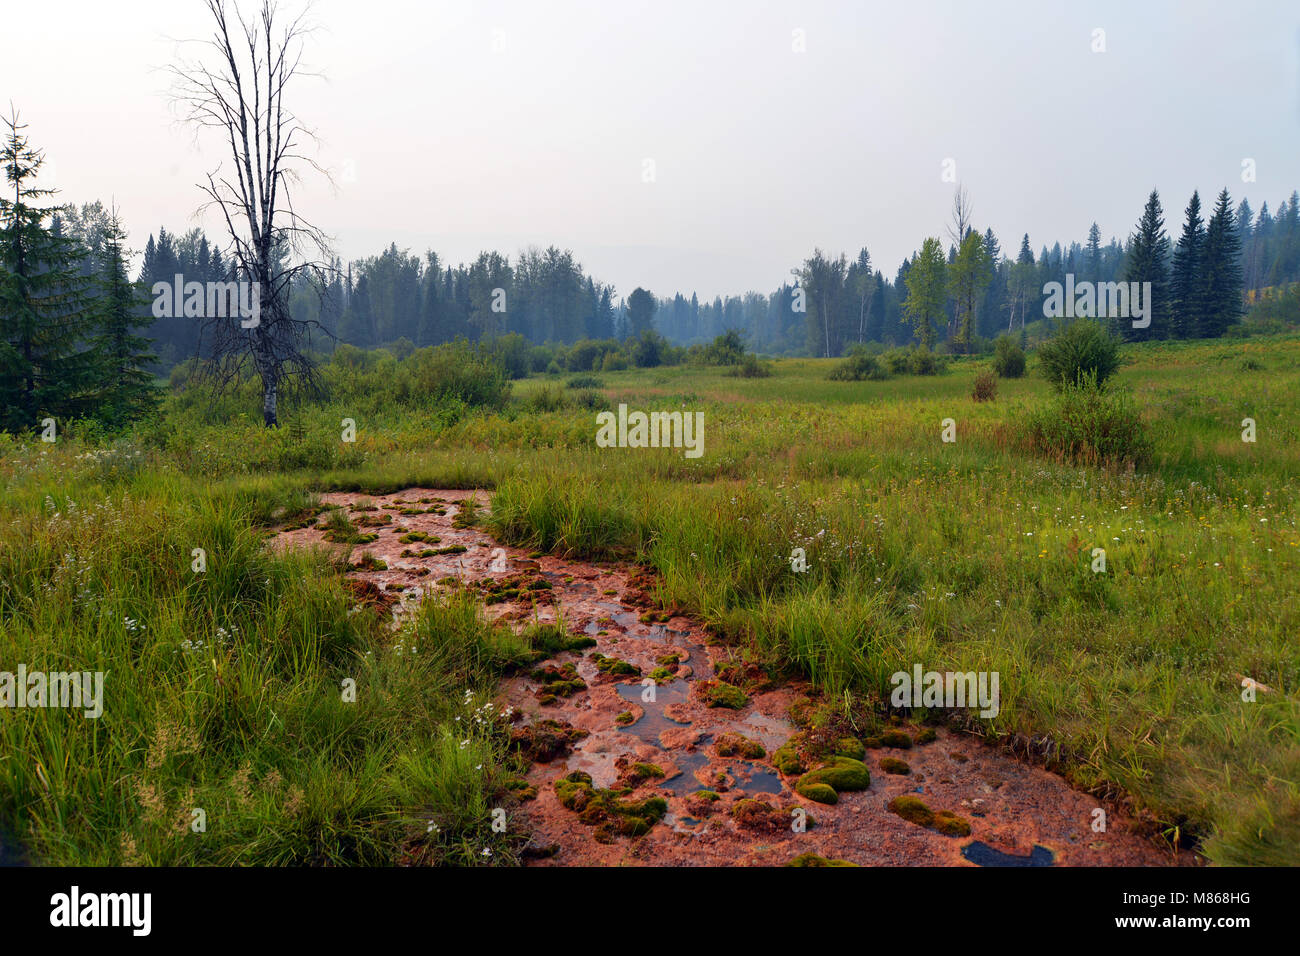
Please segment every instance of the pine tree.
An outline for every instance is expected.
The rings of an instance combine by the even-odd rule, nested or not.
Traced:
[[[9,130],[0,155],[14,199],[0,198],[0,429],[13,430],[35,427],[45,416],[60,421],[83,416],[92,409],[97,356],[88,343],[93,318],[86,298],[91,280],[82,273],[83,254],[78,243],[43,224],[56,210],[32,205],[54,191],[29,185],[43,163],[43,152],[30,146],[16,113],[4,121]]]
[[[1205,238],[1205,231],[1200,212],[1200,202],[1198,193],[1194,192],[1186,210],[1186,219],[1181,237],[1174,254],[1171,287],[1171,330],[1174,337],[1186,338],[1196,335],[1200,322],[1199,315],[1203,305],[1202,298],[1203,284],[1201,275]]]
[[[1220,194],[1206,229],[1203,263],[1202,307],[1197,331],[1200,336],[1215,338],[1222,336],[1227,329],[1238,320],[1242,310],[1243,279],[1241,265],[1241,244],[1228,191],[1225,187]]]
[[[1119,331],[1126,340],[1135,341],[1170,337],[1169,318],[1170,314],[1168,270],[1169,240],[1164,228],[1163,212],[1157,190],[1152,190],[1135,233],[1130,239],[1124,274],[1124,282],[1150,283],[1150,295],[1145,304],[1151,321],[1149,326],[1142,329],[1134,328],[1129,320],[1123,323]]]
[[[908,292],[903,307],[907,321],[913,326],[917,338],[924,349],[932,349],[936,338],[935,322],[943,313],[946,285],[946,262],[940,241],[932,237],[924,240],[921,250],[914,258],[905,279]]]
[[[101,365],[100,401],[95,416],[113,426],[119,427],[145,415],[156,407],[157,399],[152,377],[145,368],[157,359],[151,352],[149,339],[136,333],[136,326],[152,324],[152,317],[145,323],[140,319],[145,298],[140,287],[129,280],[123,245],[126,237],[115,209],[111,214],[104,237],[102,272],[98,279],[100,293],[97,304],[99,330],[94,341]]]

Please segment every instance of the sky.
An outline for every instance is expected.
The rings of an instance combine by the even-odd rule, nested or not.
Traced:
[[[695,291],[703,298],[777,288],[815,248],[854,257],[863,246],[889,278],[928,234],[947,238],[955,177],[971,197],[977,229],[991,228],[1011,256],[1027,231],[1033,248],[1084,238],[1095,220],[1105,241],[1131,233],[1151,188],[1160,189],[1170,235],[1176,236],[1192,189],[1274,207],[1300,185],[1300,5],[1295,2],[1061,2],[1057,0],[854,2],[463,0],[316,0],[305,60],[311,70],[287,96],[317,140],[310,153],[334,178],[305,169],[294,202],[329,235],[344,260],[375,255],[392,242],[416,255],[433,248],[445,262],[469,261],[486,248],[513,254],[529,245],[570,248],[589,273],[626,296],[639,285],[662,295]],[[171,104],[168,66],[199,51],[192,41],[211,35],[201,0],[46,0],[4,9],[0,107],[14,105],[48,159],[43,181],[59,188],[58,202],[115,201],[138,249],[156,229],[219,228],[215,217],[196,218],[201,180],[224,159],[220,141],[185,126]],[[1254,181],[1243,181],[1244,161],[1253,160]]]

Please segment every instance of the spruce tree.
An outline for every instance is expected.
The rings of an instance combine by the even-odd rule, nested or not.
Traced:
[[[93,317],[88,299],[89,278],[82,273],[83,254],[78,242],[44,226],[57,210],[33,205],[54,192],[31,184],[43,163],[43,152],[30,146],[16,113],[4,121],[8,131],[0,156],[11,198],[0,196],[0,429],[17,430],[37,426],[47,416],[59,423],[84,415],[93,408],[97,367],[95,350],[90,345]]]
[[[1206,230],[1203,263],[1202,305],[1197,333],[1203,337],[1219,338],[1241,316],[1243,281],[1241,263],[1241,244],[1227,188],[1220,193]]]
[[[1152,190],[1135,234],[1131,237],[1125,265],[1124,282],[1150,283],[1150,297],[1145,303],[1151,321],[1149,326],[1141,329],[1132,327],[1132,321],[1124,321],[1119,331],[1127,341],[1137,341],[1168,337],[1170,311],[1168,270],[1169,240],[1164,228],[1163,212],[1157,190]]]
[[[1205,238],[1205,230],[1200,213],[1200,202],[1198,193],[1194,191],[1186,211],[1186,219],[1181,237],[1174,254],[1171,287],[1172,313],[1171,320],[1172,334],[1178,338],[1188,338],[1197,334],[1204,287],[1201,275]]]
[[[156,407],[157,399],[152,376],[145,368],[157,360],[150,350],[151,341],[134,330],[152,323],[151,312],[142,308],[145,298],[138,284],[131,282],[127,273],[126,254],[123,245],[126,237],[115,209],[111,214],[104,237],[102,272],[98,278],[99,294],[97,305],[99,328],[95,344],[101,366],[101,397],[96,416],[111,426],[119,427],[143,416]]]

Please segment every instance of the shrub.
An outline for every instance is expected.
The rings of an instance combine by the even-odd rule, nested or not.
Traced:
[[[570,377],[565,386],[570,389],[599,389],[604,387],[603,380],[594,375],[586,374],[581,374]]]
[[[618,352],[607,352],[604,357],[601,369],[606,372],[627,370],[629,367],[628,359],[622,354]]]
[[[502,367],[479,353],[463,340],[452,343],[419,349],[400,365],[401,375],[395,387],[395,397],[399,403],[420,406],[432,401],[436,403],[449,399],[457,399],[470,406],[502,407],[509,393],[510,383]]]
[[[908,369],[912,375],[934,375],[939,374],[947,368],[943,359],[926,348],[917,348],[912,350],[908,358]]]
[[[1102,387],[1117,370],[1120,364],[1118,341],[1104,330],[1099,323],[1086,319],[1077,319],[1066,326],[1038,350],[1045,378],[1059,391],[1067,385],[1078,384],[1090,375],[1098,387]]]
[[[845,358],[828,376],[830,380],[841,381],[881,380],[890,378],[890,372],[864,345],[853,345]]]
[[[990,401],[996,398],[997,384],[997,378],[991,371],[982,371],[975,376],[972,396],[976,402]]]
[[[745,356],[741,363],[731,367],[729,374],[734,377],[753,378],[767,377],[773,374],[770,365],[760,362],[757,357],[752,353]]]
[[[1093,372],[1086,372],[1078,383],[1065,383],[1049,405],[1030,416],[1025,425],[1027,439],[1031,447],[1058,460],[1082,464],[1143,464],[1150,458],[1152,446],[1134,401],[1128,392],[1102,387]]]
[[[716,337],[713,342],[704,348],[702,358],[705,363],[711,365],[738,365],[744,360],[745,348],[742,333],[735,329],[728,329],[722,334]]]
[[[997,338],[994,348],[993,368],[996,375],[1002,378],[1019,378],[1024,375],[1026,367],[1026,358],[1023,349],[1009,336],[1004,334]]]

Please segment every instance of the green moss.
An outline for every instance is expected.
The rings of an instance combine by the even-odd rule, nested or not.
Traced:
[[[371,552],[363,552],[356,562],[348,565],[349,570],[356,571],[378,571],[387,570],[388,566],[383,560],[376,558]]]
[[[539,696],[568,697],[585,689],[586,685],[571,662],[561,666],[549,665],[535,671],[529,676],[543,685],[538,692]]]
[[[636,719],[630,711],[623,711],[616,716],[615,721],[617,725],[624,726],[634,723]]]
[[[668,683],[676,679],[676,675],[673,671],[661,666],[653,669],[648,676],[658,684]]]
[[[906,732],[895,730],[889,730],[881,734],[880,741],[883,746],[901,749],[910,749],[913,743],[911,738]]]
[[[656,663],[663,667],[671,667],[681,662],[682,659],[679,653],[673,652],[662,656],[657,659]]]
[[[620,779],[632,787],[650,779],[660,779],[666,777],[666,772],[656,764],[641,762],[637,762],[627,769]]]
[[[886,757],[880,759],[879,763],[882,770],[887,774],[902,775],[910,774],[910,766],[904,761],[898,758]]]
[[[888,809],[903,818],[917,825],[935,830],[947,836],[960,837],[970,835],[971,829],[968,821],[948,810],[934,811],[918,798],[911,795],[903,795],[896,798],[889,804]]]
[[[805,774],[800,779],[800,784],[826,784],[838,792],[857,791],[868,789],[870,785],[870,773],[866,765],[858,760],[846,757],[835,757],[824,766]]]
[[[937,811],[934,816],[933,828],[946,836],[959,837],[970,836],[971,828],[969,822],[963,818],[948,811]]]
[[[927,744],[935,741],[938,737],[937,731],[933,728],[926,728],[921,730],[916,739],[916,744]]]
[[[766,752],[762,745],[737,733],[728,732],[719,736],[716,742],[716,752],[721,757],[740,757],[752,760],[764,758]]]
[[[706,789],[702,789],[692,793],[692,798],[712,803],[721,799],[720,795],[714,791]]]
[[[441,539],[433,538],[431,542],[431,536],[424,532],[412,531],[400,536],[399,541],[407,544],[419,542],[425,542],[436,543]]]
[[[433,555],[442,555],[463,553],[468,550],[466,546],[457,544],[435,549],[434,548]]]
[[[626,661],[612,657],[608,657],[598,653],[593,653],[590,658],[594,663],[599,673],[612,676],[640,676],[640,668]]]
[[[821,803],[832,805],[838,803],[838,793],[830,786],[821,782],[807,780],[806,775],[796,783],[796,792],[808,799]]]
[[[742,798],[732,805],[730,813],[738,826],[745,829],[775,833],[790,828],[792,816],[761,800],[750,798]]]
[[[787,867],[857,867],[857,864],[841,859],[829,859],[812,852],[807,852],[796,857],[786,864]]]
[[[837,740],[833,749],[834,754],[858,760],[862,760],[865,756],[865,747],[859,739],[852,737],[844,737]]]
[[[667,802],[664,798],[656,796],[637,801],[619,799],[626,795],[626,790],[594,789],[590,775],[580,771],[575,771],[555,782],[556,797],[562,806],[578,814],[579,822],[597,827],[595,838],[601,842],[610,842],[617,836],[637,837],[646,834],[667,812]]]
[[[778,771],[784,775],[791,776],[804,773],[806,768],[795,747],[792,742],[786,742],[772,754],[772,762]]]
[[[933,811],[919,798],[911,795],[901,795],[890,802],[887,809],[906,820],[922,827],[930,827],[934,819]]]
[[[748,696],[739,688],[721,681],[704,681],[699,686],[707,707],[724,707],[734,709],[742,709],[748,702]]]

